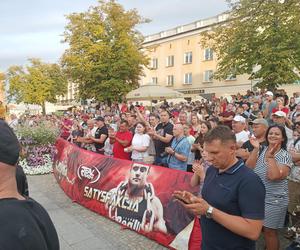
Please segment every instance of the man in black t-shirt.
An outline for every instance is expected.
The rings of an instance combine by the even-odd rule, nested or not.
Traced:
[[[134,114],[130,114],[127,119],[129,126],[129,130],[134,136],[135,132],[135,131],[137,123],[137,116]],[[139,108],[135,108],[135,110],[137,109]]]
[[[96,150],[96,152],[103,154],[104,154],[104,150],[103,149],[106,138],[107,140],[108,134],[108,130],[105,124],[105,120],[104,118],[99,116],[95,119],[96,121],[96,126],[98,127],[95,133],[95,137],[91,137],[91,138],[94,143]]]
[[[16,165],[19,157],[20,145],[14,133],[5,121],[0,121],[0,249],[11,250],[21,250],[25,249],[36,250],[59,250],[59,242],[57,233],[53,224],[46,210],[38,203],[32,199],[23,197],[18,191],[16,180]]]
[[[165,148],[170,146],[173,136],[173,126],[174,125],[169,122],[170,116],[168,112],[166,111],[161,111],[160,116],[161,123],[158,124],[155,130],[149,131],[148,133],[152,138],[154,142],[156,154],[155,156],[155,160],[154,164],[157,165],[163,165],[167,163],[166,161],[168,155],[169,154],[165,153]]]
[[[265,145],[266,147],[266,137],[265,139],[266,132],[268,128],[268,124],[267,120],[260,118],[262,119],[255,119],[254,121],[250,121],[248,125],[252,126],[253,136],[257,139],[261,146],[261,150]],[[254,148],[250,142],[250,140],[247,140],[241,147],[241,148],[236,151],[237,156],[241,158],[245,161],[249,158],[250,152],[252,152]]]
[[[117,187],[109,191],[110,198],[107,202],[107,206],[110,218],[136,231],[144,230],[144,232],[159,231],[167,234],[167,230],[163,214],[163,207],[161,201],[155,194],[153,185],[147,181],[150,171],[150,167],[139,163],[134,163],[130,170],[129,179],[120,182]]]

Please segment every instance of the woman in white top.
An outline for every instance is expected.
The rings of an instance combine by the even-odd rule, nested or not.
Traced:
[[[132,153],[131,157],[133,161],[142,162],[149,156],[148,151],[148,150],[150,143],[150,136],[144,132],[146,132],[146,126],[143,122],[139,122],[136,124],[136,128],[135,133],[133,137],[132,142],[130,147],[123,149],[127,152],[132,152]]]

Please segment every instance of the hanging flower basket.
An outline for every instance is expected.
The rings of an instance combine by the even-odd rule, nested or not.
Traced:
[[[50,123],[43,122],[35,126],[24,125],[17,128],[17,134],[19,138],[20,143],[22,147],[21,155],[19,163],[24,170],[25,174],[32,175],[48,174],[48,173],[52,172],[52,166],[53,158],[55,154],[55,148],[54,144],[59,134],[58,129]]]

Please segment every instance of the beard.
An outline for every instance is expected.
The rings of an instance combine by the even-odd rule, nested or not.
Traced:
[[[133,184],[129,182],[128,184],[129,190],[128,188],[128,193],[130,197],[139,196],[143,196],[143,193],[144,185],[137,184]]]

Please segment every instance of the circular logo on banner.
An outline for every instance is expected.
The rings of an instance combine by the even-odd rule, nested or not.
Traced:
[[[92,166],[86,166],[82,165],[78,167],[77,171],[77,175],[80,180],[87,179],[91,181],[88,183],[92,184],[96,182],[100,179],[101,174],[100,172],[96,167]]]

